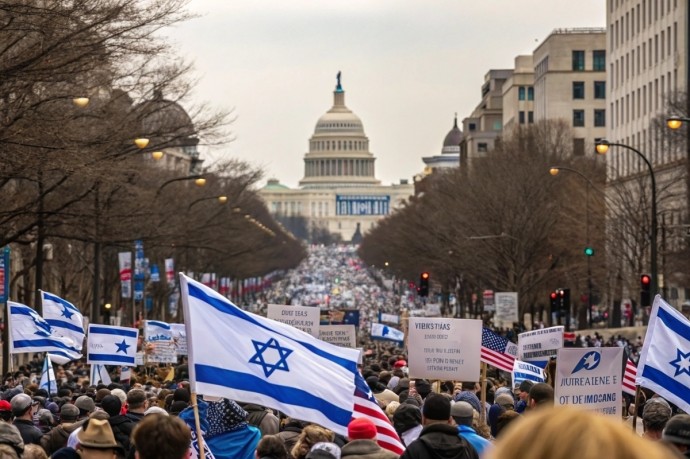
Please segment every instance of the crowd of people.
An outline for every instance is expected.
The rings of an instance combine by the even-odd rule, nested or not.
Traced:
[[[479,381],[432,381],[410,378],[405,351],[394,343],[368,346],[360,371],[372,394],[401,440],[404,450],[396,452],[378,439],[377,424],[368,417],[353,417],[345,432],[336,432],[306,420],[287,417],[279,406],[265,407],[249,401],[191,395],[187,362],[182,357],[172,373],[168,367],[137,368],[128,380],[120,380],[119,367],[109,367],[111,384],[89,380],[89,367],[80,361],[56,367],[57,389],[50,391],[38,385],[44,360],[39,356],[5,376],[0,392],[0,458],[177,459],[197,456],[200,444],[217,459],[452,459],[508,459],[529,457],[539,459],[592,459],[602,457],[644,459],[690,457],[690,416],[648,390],[643,391],[636,407],[629,399],[621,419],[567,407],[554,407],[553,379],[534,384],[527,380],[514,388],[508,373],[492,371],[484,384]],[[330,310],[338,307],[359,309],[362,329],[366,331],[378,312],[396,313],[400,298],[369,270],[361,264],[352,247],[313,247],[303,265],[290,272],[266,294],[266,302],[308,305]],[[632,355],[641,347],[641,338],[632,343],[619,336],[608,341],[597,335],[577,338],[577,346],[629,346]],[[199,431],[196,426],[195,406],[199,417]],[[513,335],[521,330],[503,331]],[[632,430],[633,419],[639,431]]]

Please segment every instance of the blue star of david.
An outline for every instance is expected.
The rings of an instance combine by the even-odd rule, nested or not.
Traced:
[[[115,343],[116,347],[117,345],[117,349],[116,353],[118,352],[122,352],[126,354],[127,354],[127,349],[132,346],[130,345],[128,345],[124,339],[123,339],[121,343]]]
[[[267,343],[262,343],[256,340],[252,340],[256,353],[249,361],[249,363],[257,364],[261,366],[266,377],[270,377],[273,372],[277,370],[290,371],[287,365],[286,358],[294,351],[292,350],[281,347],[275,338],[271,338]],[[274,363],[267,363],[264,358],[264,352],[269,349],[274,349],[278,354],[280,358]]]
[[[679,349],[677,349],[677,358],[669,363],[676,368],[675,375],[676,377],[684,373],[690,375],[690,352],[684,353]]]
[[[72,320],[71,319],[74,314],[74,313],[70,311],[67,307],[68,306],[63,305],[63,307],[62,316],[67,318],[68,320]]]

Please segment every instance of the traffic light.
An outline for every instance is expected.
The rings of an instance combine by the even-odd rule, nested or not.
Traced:
[[[641,307],[647,307],[651,306],[651,277],[645,273],[640,276],[640,303]]]
[[[560,303],[558,294],[554,291],[552,291],[549,296],[551,309],[550,308],[551,312],[555,312],[559,310],[560,308]]]
[[[588,246],[584,248],[584,254],[589,257],[593,256],[594,254],[594,249],[591,247]]]
[[[561,308],[564,312],[569,313],[570,309],[570,289],[566,288],[567,289],[559,289],[558,293],[560,298],[560,304]]]
[[[430,276],[428,272],[424,272],[420,274],[419,292],[419,296],[426,297],[428,296],[429,292],[429,280]]]

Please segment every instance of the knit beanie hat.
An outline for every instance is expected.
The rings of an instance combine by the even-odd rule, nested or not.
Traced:
[[[352,420],[348,425],[348,437],[350,440],[367,439],[372,439],[376,437],[377,433],[376,427],[374,423],[370,419],[361,417]]]

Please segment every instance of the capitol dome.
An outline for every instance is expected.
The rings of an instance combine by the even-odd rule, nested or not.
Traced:
[[[444,140],[443,145],[442,154],[460,154],[460,144],[463,139],[463,135],[457,124],[457,113],[454,119],[454,123],[453,128],[449,131]]]
[[[323,115],[317,121],[314,132],[309,141],[309,152],[304,156],[305,168],[304,178],[300,182],[300,187],[307,188],[359,187],[380,185],[380,181],[376,180],[374,166],[375,158],[369,150],[369,140],[365,134],[363,124],[360,118],[351,111],[345,104],[345,93],[341,85],[339,72],[336,88],[333,94],[334,98],[333,106]]]

